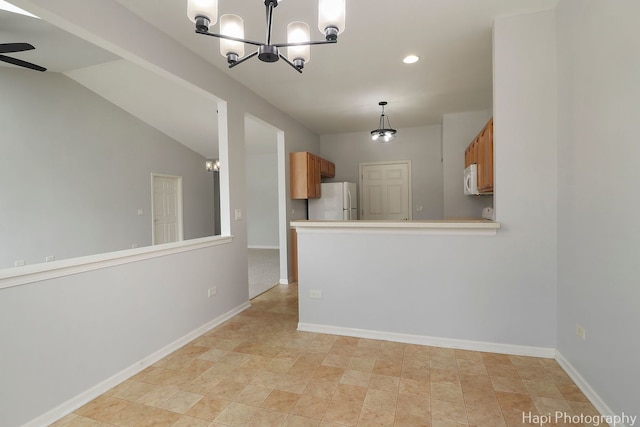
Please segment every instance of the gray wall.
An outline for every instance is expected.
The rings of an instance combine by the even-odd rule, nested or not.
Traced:
[[[640,149],[639,107],[640,99],[640,29],[638,22],[640,3],[630,0],[611,2],[562,0],[557,11],[559,80],[558,215],[559,219],[558,250],[559,263],[558,304],[558,350],[579,372],[616,414],[640,415],[640,402],[638,395],[640,341],[638,337],[640,291],[639,280],[640,228],[637,217],[640,207],[636,179]],[[586,329],[586,340],[582,341],[576,334],[576,322]]]
[[[390,231],[375,234],[313,233],[299,232],[299,286],[300,322],[326,326],[464,340],[554,349],[556,342],[556,282],[557,278],[556,237],[556,138],[555,21],[553,11],[498,19],[495,25],[494,99],[497,211],[502,227],[495,236],[445,236],[396,234]],[[309,290],[322,290],[323,299],[309,298]],[[526,186],[529,190],[526,194],[520,190]]]
[[[443,193],[441,139],[442,129],[440,125],[398,129],[398,135],[395,141],[389,144],[381,144],[372,142],[368,131],[342,134],[327,134],[321,136],[321,156],[334,162],[336,166],[336,177],[327,181],[346,181],[359,183],[359,163],[401,160],[411,160],[413,216],[413,220],[436,219],[443,219]],[[422,206],[422,211],[417,210]]]
[[[278,233],[279,229],[278,218],[279,213],[278,202],[278,169],[276,148],[275,133],[273,133],[272,152],[266,153],[254,153],[248,152],[246,160],[247,168],[247,192],[248,196],[247,211],[247,235],[249,248],[279,248]]]
[[[49,413],[62,414],[76,404],[101,392],[100,387],[122,371],[140,366],[140,361],[231,310],[248,303],[246,221],[228,221],[234,209],[246,210],[246,173],[244,139],[245,117],[249,114],[282,130],[286,138],[286,151],[319,151],[319,137],[236,82],[218,69],[111,0],[95,0],[91,2],[35,0],[15,0],[15,4],[22,7],[34,5],[33,11],[49,21],[95,42],[115,53],[148,69],[162,69],[165,76],[185,84],[191,84],[227,101],[228,126],[223,131],[220,152],[225,168],[220,172],[223,198],[223,231],[233,236],[231,243],[154,258],[63,277],[30,282],[8,288],[0,275],[0,360],[0,411],[3,426],[21,425],[42,416],[34,425],[50,424]],[[206,290],[213,285],[218,287],[216,297],[208,299]],[[104,19],[95,20],[96,10],[100,10]],[[30,123],[28,114],[17,119]],[[296,204],[287,201],[287,213]],[[91,119],[101,121],[99,116]]]
[[[25,260],[26,264],[42,263],[51,254],[57,260],[150,245],[152,240],[151,195],[151,172],[183,177],[184,239],[213,235],[213,177],[203,169],[203,157],[156,130],[61,74],[49,72],[39,73],[2,66],[0,70],[0,113],[3,135],[1,143],[0,179],[3,183],[0,228],[0,268],[12,267],[15,260]],[[137,209],[142,209],[144,214],[139,217]]]
[[[458,218],[481,217],[483,207],[493,207],[493,195],[485,196],[465,196],[463,190],[464,150],[484,126],[491,116],[491,111],[476,111],[446,114],[443,117],[443,131],[442,136],[443,144],[443,177],[444,211],[445,218]]]

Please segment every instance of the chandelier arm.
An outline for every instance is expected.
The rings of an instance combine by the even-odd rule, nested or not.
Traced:
[[[241,58],[235,62],[231,64],[229,64],[229,68],[232,68],[258,55],[259,51],[257,49],[256,51]]]
[[[265,3],[266,5],[266,16],[267,26],[266,43],[267,45],[271,45],[272,26],[273,18],[273,13],[274,7],[273,5],[270,1],[269,3]]]
[[[282,59],[294,69],[300,73],[302,73],[302,70],[295,66],[296,65],[287,58],[281,54],[279,52],[279,57]]]
[[[272,46],[278,47],[278,48],[282,47],[299,46],[314,45],[333,44],[337,43],[337,40],[324,40],[320,41],[310,41],[291,43],[283,43],[273,44]]]
[[[195,30],[197,34],[200,34],[218,38],[226,39],[252,45],[259,46],[263,45],[264,43],[235,37],[222,34],[213,33],[206,31]]]

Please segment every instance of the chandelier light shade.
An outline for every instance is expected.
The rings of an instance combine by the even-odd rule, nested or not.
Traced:
[[[346,0],[319,0],[318,23],[318,27],[321,33],[325,34],[327,39],[332,38],[337,39],[338,34],[344,31],[345,26],[346,8]]]
[[[287,28],[287,42],[290,44],[310,42],[310,29],[309,25],[303,22],[297,21],[289,24]],[[288,46],[288,57],[291,62],[293,62],[296,67],[303,68],[305,63],[310,62],[310,45],[307,44]]]
[[[388,117],[385,113],[384,108],[387,103],[386,101],[382,101],[378,103],[381,106],[382,110],[381,116],[380,116],[378,128],[371,131],[371,137],[373,141],[382,143],[386,143],[391,142],[396,138],[397,130],[392,128]]]
[[[220,30],[222,35],[242,39],[244,36],[244,22],[242,18],[236,15],[230,14],[225,14],[220,17]],[[244,43],[224,38],[220,40],[220,51],[223,57],[232,57],[236,60],[244,55]]]
[[[197,24],[198,18],[201,18],[200,25],[206,27],[207,31],[209,27],[217,22],[218,4],[218,0],[189,0],[187,6],[187,14],[190,20]]]
[[[218,0],[188,0],[187,7],[187,15],[190,20],[195,23],[196,33],[220,38],[220,53],[226,57],[230,68],[234,67],[256,56],[263,62],[275,62],[282,59],[297,71],[301,73],[304,65],[310,61],[310,46],[316,45],[337,43],[338,35],[344,31],[345,26],[346,0],[319,0],[318,27],[326,39],[317,41],[311,41],[309,25],[302,22],[293,22],[287,26],[287,43],[272,43],[271,39],[274,9],[278,6],[280,0],[263,0],[266,10],[266,19],[267,33],[265,42],[259,42],[245,39],[243,19],[236,15],[224,15],[220,17],[220,28],[219,33],[210,32],[210,28],[216,24],[218,16]],[[243,48],[245,44],[257,46],[257,50],[246,55]],[[280,48],[287,47],[287,57],[280,53]]]

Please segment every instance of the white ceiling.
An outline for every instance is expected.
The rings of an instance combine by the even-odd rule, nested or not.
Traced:
[[[380,111],[378,101],[389,101],[386,111],[394,127],[409,127],[440,123],[443,113],[489,108],[492,104],[492,67],[491,34],[493,21],[497,16],[553,8],[558,0],[347,0],[346,29],[335,45],[315,46],[311,48],[311,59],[301,75],[281,60],[274,64],[261,63],[256,57],[230,70],[219,52],[219,40],[195,34],[193,24],[186,18],[186,0],[114,0],[204,58],[284,112],[319,134],[367,131],[377,126]],[[38,63],[52,71],[64,72],[89,86],[111,94],[113,102],[130,111],[176,139],[185,138],[196,144],[197,137],[192,132],[210,132],[211,128],[199,129],[181,117],[177,123],[170,123],[173,113],[162,116],[157,107],[170,107],[159,102],[136,103],[148,99],[131,90],[115,90],[112,84],[103,81],[117,73],[119,80],[136,77],[136,81],[152,82],[140,74],[141,70],[123,61],[113,64],[103,64],[115,59],[112,55],[39,20],[0,11],[0,43],[25,41],[35,45],[37,50],[13,55],[27,61]],[[275,9],[273,42],[285,42],[285,26],[292,20],[307,21],[318,40],[323,39],[317,28],[317,0],[285,0]],[[235,13],[245,18],[245,37],[259,42],[265,39],[265,8],[262,0],[220,0],[220,14]],[[410,53],[420,56],[422,60],[412,65],[404,65],[401,58]],[[172,93],[171,97],[193,104],[193,93],[182,97]],[[152,92],[160,91],[165,83],[157,79]],[[153,123],[144,115],[156,117],[165,127]],[[173,111],[184,111],[180,105],[172,102]],[[167,90],[187,90],[173,86]],[[97,64],[104,65],[76,71]]]

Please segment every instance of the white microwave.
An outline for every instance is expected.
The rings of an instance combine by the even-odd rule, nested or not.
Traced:
[[[477,170],[477,164],[470,164],[464,171],[464,195],[479,195],[478,187]]]

